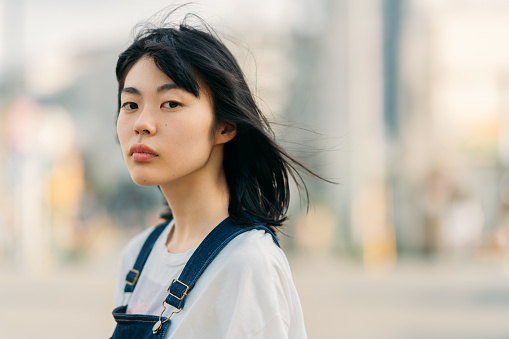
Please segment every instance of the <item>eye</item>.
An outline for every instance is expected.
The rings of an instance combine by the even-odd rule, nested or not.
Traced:
[[[135,103],[131,102],[127,102],[123,104],[122,104],[121,108],[122,108],[128,111],[137,109],[138,107],[139,106]]]
[[[168,101],[162,104],[163,107],[173,109],[178,107],[182,105],[181,104],[175,101]]]

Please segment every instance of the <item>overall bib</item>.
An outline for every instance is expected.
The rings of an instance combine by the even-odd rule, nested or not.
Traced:
[[[185,298],[195,285],[198,279],[216,256],[230,241],[240,234],[253,229],[260,229],[270,233],[277,246],[279,246],[276,236],[265,226],[259,225],[244,227],[233,224],[227,217],[207,235],[189,259],[178,279],[173,279],[167,289],[168,296],[162,303],[163,309],[160,316],[133,314],[126,314],[127,304],[113,310],[113,315],[117,324],[111,339],[163,339],[171,323],[170,319],[173,314],[182,311],[185,303]],[[154,228],[145,242],[135,262],[134,266],[127,275],[124,292],[133,292],[137,282],[156,240],[160,236],[167,224],[166,222]],[[166,308],[165,303],[174,306],[178,311],[173,312],[167,317],[162,317]]]

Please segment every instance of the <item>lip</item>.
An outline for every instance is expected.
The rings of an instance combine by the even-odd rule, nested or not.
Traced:
[[[138,161],[147,161],[152,159],[158,156],[158,154],[145,144],[134,144],[130,149],[130,154],[133,158],[133,160]]]

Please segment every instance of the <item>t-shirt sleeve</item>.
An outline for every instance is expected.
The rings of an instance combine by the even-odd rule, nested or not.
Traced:
[[[229,325],[229,338],[246,338],[283,339],[290,338],[295,339],[306,338],[301,307],[297,292],[292,279],[290,268],[285,255],[273,242],[270,234],[266,234],[259,240],[253,236],[241,246],[233,249],[231,264],[226,274],[232,280],[238,279],[238,283],[233,283],[229,288],[232,294],[237,293],[236,300],[232,305],[231,313],[232,319]]]
[[[266,323],[264,327],[258,331],[254,333],[245,339],[270,339],[289,338],[288,324],[283,320],[282,316],[278,314],[268,321]]]

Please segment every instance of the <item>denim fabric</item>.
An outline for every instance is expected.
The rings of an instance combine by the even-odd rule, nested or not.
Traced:
[[[178,279],[172,282],[169,288],[169,292],[165,302],[179,309],[184,307],[186,295],[192,290],[198,279],[216,256],[229,242],[237,236],[247,231],[254,229],[264,230],[272,235],[274,242],[279,246],[277,239],[273,233],[265,226],[261,225],[257,225],[252,227],[244,227],[233,224],[228,217],[210,232],[198,247],[188,261]],[[151,315],[126,314],[127,306],[122,306],[117,308],[113,311],[113,315],[117,323],[115,330],[111,339],[128,339],[133,338],[148,339],[163,338],[172,320],[168,320],[157,334],[153,334],[152,330],[159,317]],[[133,268],[141,273],[155,242],[167,224],[167,222],[156,227],[149,236],[145,242],[140,252]],[[125,280],[132,282],[136,274],[131,270]],[[135,286],[131,286],[126,284],[124,291],[128,292],[132,292]],[[134,285],[139,278],[137,277]]]
[[[127,339],[131,338],[142,339],[164,339],[166,332],[170,325],[171,320],[169,320],[163,324],[160,330],[157,334],[153,334],[153,325],[159,320],[159,316],[147,315],[131,315],[125,313],[128,306],[122,306],[117,308],[113,311],[113,315],[117,324],[114,333],[110,339]],[[161,321],[167,320],[162,316]]]

